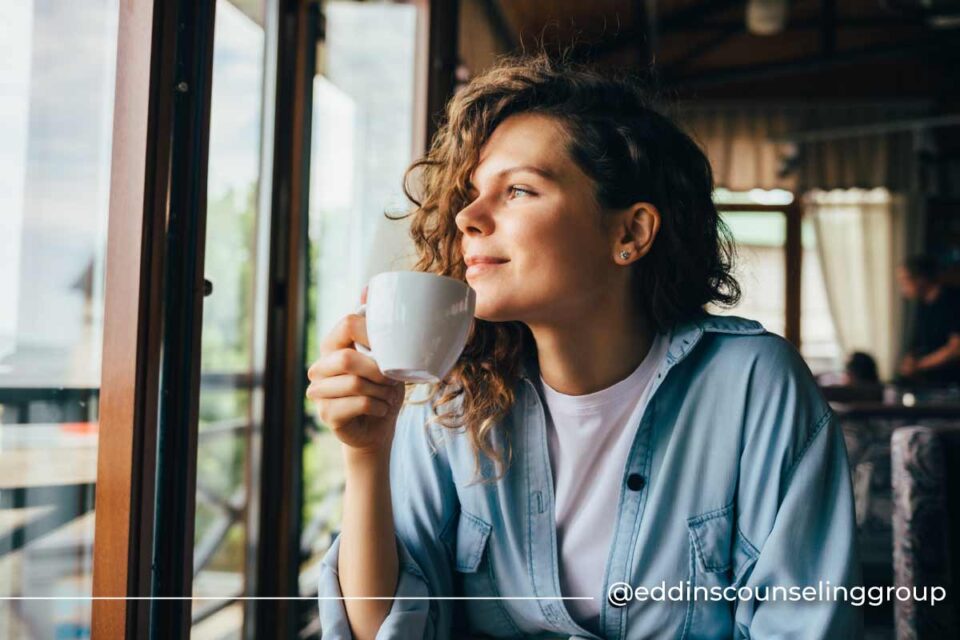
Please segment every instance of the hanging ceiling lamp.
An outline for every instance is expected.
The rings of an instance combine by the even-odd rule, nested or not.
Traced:
[[[768,36],[780,33],[785,29],[789,13],[789,0],[749,0],[746,9],[746,25],[749,33],[760,36]]]

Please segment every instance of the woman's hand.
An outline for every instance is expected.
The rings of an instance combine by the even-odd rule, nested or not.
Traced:
[[[375,361],[354,348],[354,343],[369,346],[364,316],[351,314],[343,318],[324,339],[320,348],[321,356],[308,370],[309,386],[305,395],[315,402],[319,419],[331,428],[337,438],[347,445],[349,455],[371,456],[380,457],[389,453],[397,417],[404,400],[404,384],[387,378],[381,373]],[[362,298],[366,297],[365,289]]]

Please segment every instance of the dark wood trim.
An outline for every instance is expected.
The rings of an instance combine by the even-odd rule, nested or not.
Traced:
[[[802,209],[797,197],[785,210],[786,217],[785,266],[785,338],[794,344],[797,349],[801,349],[801,303],[802,281],[802,260],[803,256],[802,241]]]
[[[519,39],[511,27],[503,11],[501,0],[481,0],[480,3],[486,17],[491,30],[499,42],[501,51],[506,52],[514,52],[519,46]]]
[[[836,49],[837,31],[837,13],[835,0],[820,0],[820,18],[822,22],[822,27],[820,31],[820,54],[826,58],[831,57]]]
[[[261,444],[256,594],[261,597],[290,597],[299,596],[300,545],[302,498],[302,465],[306,377],[305,348],[309,173],[313,85],[316,45],[320,23],[317,4],[295,0],[282,0],[279,5],[278,37],[276,43],[276,78],[273,138],[272,197],[270,203],[270,240],[264,387],[264,414]],[[256,638],[296,638],[297,601],[279,599],[259,601],[255,617]]]
[[[170,63],[173,42],[172,15],[164,3],[146,0],[120,3],[108,228],[103,348],[93,570],[93,595],[97,597],[147,596],[150,592],[150,556],[152,544],[154,480],[162,300],[161,292],[172,95],[173,67]],[[92,637],[97,640],[147,637],[148,601],[120,600],[95,600],[92,605]]]
[[[636,17],[637,29],[640,35],[636,42],[637,54],[637,67],[652,74],[656,74],[658,70],[656,62],[659,48],[659,35],[658,14],[655,0],[633,0],[633,12]]]
[[[163,326],[159,410],[151,595],[160,598],[192,596],[201,330],[205,285],[203,275],[215,7],[216,0],[178,0],[175,6],[175,45],[173,52],[174,81],[166,90],[174,92],[169,167],[170,174],[167,215],[163,293]],[[190,600],[153,599],[150,608],[150,638],[188,638],[192,624]]]
[[[459,0],[428,0],[428,49],[429,65],[427,77],[427,114],[426,139],[429,146],[443,119],[446,105],[454,93],[456,68],[458,55],[459,7]]]

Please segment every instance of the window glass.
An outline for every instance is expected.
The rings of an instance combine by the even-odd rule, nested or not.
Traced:
[[[734,274],[741,287],[741,302],[733,309],[719,309],[711,306],[710,311],[714,313],[736,315],[759,321],[768,331],[784,335],[786,316],[785,267],[786,217],[782,212],[724,211],[720,215],[731,231],[736,242],[736,256],[734,264]]]
[[[82,638],[90,635],[92,568],[103,310],[104,265],[109,192],[118,16],[118,0],[90,0],[80,3],[43,0],[0,2],[0,301],[0,597],[60,597],[64,600],[0,600],[0,638]]]
[[[412,267],[407,221],[391,222],[383,214],[405,211],[408,205],[402,190],[403,172],[414,158],[415,82],[418,13],[414,4],[343,2],[325,2],[326,34],[314,83],[309,231],[310,245],[310,275],[307,365],[318,356],[318,343],[340,317],[356,309],[363,284],[375,273]],[[312,428],[304,452],[303,564],[301,574],[301,594],[316,594],[319,562],[339,528],[343,482],[339,441],[322,424]],[[310,601],[308,618],[316,618],[316,603]],[[315,416],[313,408],[308,406],[308,415]]]
[[[737,246],[734,274],[743,289],[740,303],[731,310],[710,305],[708,309],[713,313],[737,315],[760,321],[767,330],[784,336],[786,325],[786,249],[788,228],[786,213],[775,208],[793,203],[793,194],[787,191],[755,189],[741,192],[718,189],[714,192],[714,202],[734,209],[721,212],[721,216],[730,229]],[[842,354],[828,300],[813,222],[808,215],[801,221],[800,322],[800,352],[814,374],[830,371],[841,365]],[[765,205],[771,208],[761,211],[735,211],[736,205]]]
[[[194,639],[240,637],[254,608],[235,598],[254,594],[256,509],[252,509],[259,480],[252,457],[262,416],[259,382],[262,369],[254,350],[254,317],[266,302],[256,289],[257,275],[268,268],[267,256],[258,254],[258,199],[261,171],[265,46],[264,19],[266,0],[218,1],[215,20],[204,277],[212,283],[212,293],[204,298],[197,459],[197,480],[193,586],[195,599],[192,610]]]

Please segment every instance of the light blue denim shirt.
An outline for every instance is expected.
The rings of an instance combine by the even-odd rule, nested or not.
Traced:
[[[474,483],[475,457],[464,432],[426,424],[433,413],[428,404],[410,404],[400,412],[391,455],[391,487],[400,569],[396,598],[377,639],[443,639],[463,636],[620,639],[663,638],[859,638],[862,633],[861,609],[842,601],[804,601],[813,591],[860,584],[852,492],[844,442],[838,424],[795,348],[751,320],[706,315],[674,328],[668,352],[653,381],[652,395],[632,441],[617,501],[616,521],[606,560],[599,633],[580,627],[571,617],[560,593],[554,499],[544,409],[536,386],[539,374],[527,367],[518,385],[515,405],[497,429],[498,449],[509,432],[514,458],[506,474],[495,483]],[[339,537],[323,559],[318,601],[324,638],[351,638],[337,576]],[[608,600],[607,588],[620,581],[636,588],[704,587],[697,600],[665,601],[656,590],[618,607]],[[733,587],[760,587],[754,600],[705,600],[710,588],[733,598]],[[495,476],[493,463],[484,458],[481,471],[486,478]],[[468,596],[458,600],[431,599],[444,596]],[[762,588],[781,586],[779,594]]]

